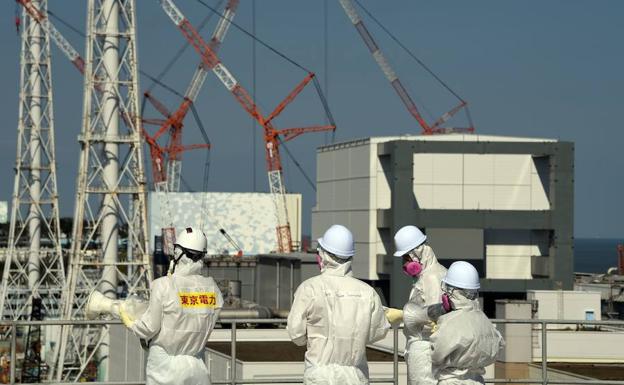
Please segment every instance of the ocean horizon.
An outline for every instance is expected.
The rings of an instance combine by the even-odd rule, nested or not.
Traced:
[[[623,239],[601,238],[576,238],[574,241],[574,272],[593,273],[606,273],[610,267],[617,267],[617,245],[624,243]]]

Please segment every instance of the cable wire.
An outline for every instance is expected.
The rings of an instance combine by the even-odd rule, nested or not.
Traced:
[[[156,77],[160,81],[173,67],[182,56],[185,51],[187,50],[191,43],[185,40],[185,42],[181,48],[176,52],[170,60]],[[215,13],[210,13],[202,20],[198,26],[197,31],[201,32],[203,29],[209,22],[214,14]],[[219,9],[225,0],[219,0],[216,6]],[[154,86],[154,83],[147,88],[147,92],[152,90]],[[153,82],[156,83],[156,81]]]
[[[257,149],[256,151],[257,143],[256,134],[257,122],[255,118],[251,118],[252,126],[252,191],[257,191],[257,172],[256,167]],[[257,63],[256,40],[252,40],[252,97],[254,101],[257,100]],[[252,32],[254,36],[256,33],[256,0],[252,0]]]
[[[443,87],[460,101],[464,102],[464,99],[460,96],[453,90],[435,73],[420,59],[408,48],[387,28],[376,18],[372,14],[367,8],[363,6],[359,0],[353,0],[371,19],[376,24],[397,44],[428,73],[443,86]]]
[[[295,165],[297,167],[304,177],[313,190],[316,192],[316,187],[314,183],[307,173],[305,171],[301,165],[296,159],[289,149],[288,148],[283,140],[279,137],[278,138],[280,144],[285,150],[287,154]]]
[[[47,10],[47,14],[60,23],[64,25],[69,29],[83,38],[86,38],[86,35],[80,30],[64,20],[49,10]]]
[[[286,55],[254,35],[254,34],[248,31],[237,23],[231,20],[227,19],[230,23],[234,27],[249,37],[253,39],[272,52],[293,65],[300,69],[308,73],[312,72]],[[201,0],[195,0],[199,3],[210,10],[221,18],[226,19],[223,13],[219,12],[218,10]]]
[[[139,68],[138,72],[160,86],[164,89],[170,92],[179,97],[184,98],[184,95],[175,90],[174,88],[168,85],[157,78],[140,69]],[[81,31],[81,30],[65,20],[51,11],[47,10],[47,14],[60,23],[81,37],[86,38],[85,33]],[[149,91],[154,87],[151,87],[146,90]],[[207,16],[211,17],[212,15]]]

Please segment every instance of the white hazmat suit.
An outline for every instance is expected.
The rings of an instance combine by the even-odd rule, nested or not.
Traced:
[[[405,325],[404,332],[407,339],[405,356],[408,372],[408,384],[413,385],[419,384],[432,385],[436,383],[432,372],[431,359],[431,347],[429,341],[431,333],[431,328],[429,324],[424,325],[419,322],[413,323],[409,322],[415,315],[410,311],[410,307],[406,305],[403,315]],[[425,243],[416,248],[415,252],[419,255],[423,270],[417,278],[410,293],[408,304],[414,304],[420,307],[424,307],[439,303],[441,296],[441,280],[445,276],[447,269],[439,263],[431,247]]]
[[[195,262],[183,255],[177,265],[173,274],[153,280],[149,306],[143,315],[129,326],[130,330],[141,339],[150,341],[146,372],[146,384],[210,385],[209,374],[203,360],[204,348],[217,320],[223,301],[221,293],[213,278],[200,275],[202,265],[201,261]]]
[[[462,295],[461,291],[455,290],[451,297],[454,310],[441,316],[437,323],[437,329],[431,336],[432,361],[435,375],[441,385],[467,385],[484,383],[482,376],[485,372],[485,367],[495,362],[498,351],[504,344],[502,337],[491,322],[479,308],[478,300],[471,300]]]
[[[292,340],[298,345],[307,345],[305,360],[304,385],[333,385],[368,384],[369,375],[366,354],[366,345],[384,338],[390,326],[385,316],[379,296],[369,285],[352,277],[351,262],[338,263],[321,251],[322,268],[321,274],[304,281],[296,291],[294,301],[288,318],[287,329]]]

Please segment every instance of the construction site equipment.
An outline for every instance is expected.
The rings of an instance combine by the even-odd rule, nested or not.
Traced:
[[[32,303],[39,304],[48,317],[60,317],[65,294],[65,270],[61,245],[56,168],[52,82],[51,76],[50,41],[52,36],[28,12],[22,11],[23,26],[21,38],[19,110],[16,163],[7,256],[4,263],[0,296],[0,311],[3,319],[28,319],[35,310]],[[38,9],[47,9],[47,0],[32,0]]]
[[[206,78],[208,71],[204,63],[200,62],[188,86],[181,103],[175,111],[171,112],[148,91],[143,94],[146,98],[166,119],[160,123],[160,127],[153,136],[144,131],[146,140],[149,145],[152,165],[152,172],[155,191],[164,191],[175,192],[180,191],[180,182],[182,162],[181,157],[183,152],[196,149],[210,149],[210,143],[202,144],[182,145],[182,136],[183,122],[193,104],[196,100]],[[218,51],[228,31],[237,9],[240,0],[228,0],[222,17],[218,22],[209,44],[214,53]],[[156,142],[165,132],[170,132],[169,141],[166,147],[159,146]],[[151,122],[144,119],[143,122]]]
[[[159,0],[161,7],[201,57],[203,63],[207,70],[211,70],[250,116],[257,121],[264,131],[265,153],[268,175],[270,192],[274,201],[276,217],[277,250],[281,252],[290,252],[292,248],[292,240],[285,199],[285,191],[279,147],[281,142],[287,141],[307,132],[334,131],[336,126],[332,124],[320,126],[280,129],[275,128],[272,121],[283,112],[287,105],[291,103],[315,77],[314,73],[310,72],[305,77],[269,115],[263,115],[254,101],[248,93],[222,62],[211,47],[201,36],[189,21],[171,0]]]
[[[109,298],[124,297],[131,294],[148,296],[152,274],[147,246],[146,186],[142,154],[136,41],[135,0],[88,0],[87,33],[83,125],[80,137],[81,147],[71,257],[69,272],[69,297],[64,310],[64,319],[86,319],[85,306],[89,295],[95,288]],[[56,376],[56,380],[69,380],[90,379],[84,373],[96,363],[100,378],[108,379],[108,327],[68,327],[62,329],[61,349]],[[126,231],[128,244],[125,250],[120,248],[119,231]]]
[[[241,257],[243,256],[243,251],[238,243],[222,228],[220,228],[219,231],[234,248],[236,251],[236,256],[240,258]]]
[[[43,8],[40,4],[42,0],[15,0],[23,6],[28,14],[47,32],[49,36],[79,71],[84,74],[85,70],[85,63],[83,59],[68,41],[63,36],[49,20],[46,15],[47,7]]]
[[[355,6],[353,0],[338,0],[344,11],[359,34],[372,55],[374,59],[413,118],[417,121],[421,128],[421,133],[424,135],[459,132],[466,132],[470,133],[474,132],[474,127],[462,128],[446,128],[442,126],[452,117],[468,105],[465,101],[454,94],[460,100],[459,104],[444,114],[433,123],[429,124],[420,113],[417,106],[403,85],[397,74],[366,27]]]

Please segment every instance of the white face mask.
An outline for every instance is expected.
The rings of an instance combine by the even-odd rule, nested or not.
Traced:
[[[174,273],[175,269],[175,267],[177,263],[184,253],[184,251],[179,247],[178,246],[174,246],[174,256],[170,260],[168,271],[168,275],[170,275]]]

